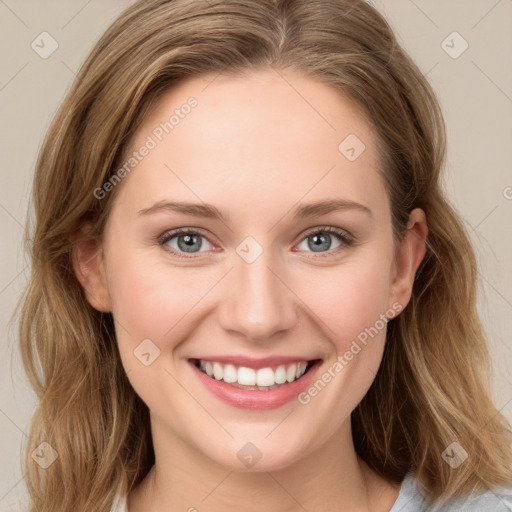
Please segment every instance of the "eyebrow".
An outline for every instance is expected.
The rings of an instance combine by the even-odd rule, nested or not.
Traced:
[[[226,221],[226,218],[221,211],[212,205],[204,203],[195,203],[163,200],[157,202],[149,207],[138,211],[138,215],[145,215],[162,211],[171,211],[191,216],[216,219]],[[292,210],[292,215],[297,218],[307,218],[321,216],[336,211],[353,210],[357,210],[367,214],[373,218],[373,212],[366,206],[351,200],[339,199],[317,201],[309,204],[300,205]]]

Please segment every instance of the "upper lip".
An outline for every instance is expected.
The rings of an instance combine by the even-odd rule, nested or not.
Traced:
[[[255,358],[246,356],[224,355],[219,355],[217,356],[208,356],[197,358],[192,358],[192,360],[200,360],[214,362],[218,362],[224,364],[231,364],[238,367],[246,367],[256,369],[290,364],[304,361],[309,362],[320,358],[310,358],[298,356],[272,356],[261,358]]]

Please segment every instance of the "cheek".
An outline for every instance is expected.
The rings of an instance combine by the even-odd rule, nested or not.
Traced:
[[[196,304],[215,284],[205,273],[192,268],[172,268],[160,262],[151,262],[147,256],[143,257],[143,250],[138,255],[135,250],[132,255],[122,258],[112,269],[109,275],[113,313],[116,323],[116,334],[122,363],[131,385],[152,411],[160,411],[163,404],[170,403],[184,411],[190,404],[172,377],[175,371],[172,358],[180,344],[188,338],[198,322],[196,308],[200,309],[202,303]]]
[[[320,319],[319,325],[335,344],[338,351],[345,350],[350,341],[357,338],[360,333],[374,325],[386,311],[387,307],[389,291],[389,268],[385,256],[381,259],[373,257],[365,260],[361,259],[330,269],[322,269],[313,278],[311,273],[306,281],[309,285],[301,287],[303,300]]]
[[[320,319],[319,325],[322,330],[322,337],[327,336],[331,350],[323,370],[316,381],[299,397],[300,403],[305,405],[312,404],[319,419],[329,416],[329,427],[324,426],[331,435],[358,405],[372,384],[381,362],[385,343],[387,322],[381,317],[388,312],[389,270],[386,258],[368,258],[363,265],[362,260],[335,270],[316,282],[324,284],[309,290],[306,302]]]
[[[131,335],[132,342],[140,342],[140,336],[151,338],[158,344],[169,338],[169,334],[186,314],[191,310],[200,297],[202,289],[204,294],[212,285],[208,280],[203,280],[199,277],[205,274],[191,268],[176,268],[172,269],[159,263],[152,263],[142,258],[124,259],[115,269],[111,276],[112,288],[111,294],[113,311],[116,318],[126,329]]]
[[[110,265],[109,284],[113,313],[116,323],[116,334],[120,353],[124,368],[137,392],[146,398],[150,389],[155,386],[165,370],[173,372],[175,358],[179,358],[182,348],[187,348],[187,342],[211,307],[208,295],[222,276],[226,269],[210,270],[206,267],[200,268],[189,266],[177,267],[164,258],[148,256],[148,249],[118,251],[124,257],[116,259],[116,264]],[[144,363],[152,361],[147,368]]]

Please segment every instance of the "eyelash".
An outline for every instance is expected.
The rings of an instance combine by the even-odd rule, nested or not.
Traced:
[[[322,257],[331,257],[340,250],[344,248],[350,247],[355,243],[355,239],[345,231],[331,226],[322,226],[324,227],[315,228],[304,235],[300,242],[313,235],[321,233],[327,233],[335,235],[342,244],[338,247],[324,252],[316,253],[315,258]],[[180,234],[191,234],[203,236],[205,238],[209,241],[205,235],[199,231],[186,228],[181,228],[165,233],[157,239],[159,245],[163,246],[173,238]],[[185,258],[192,259],[199,256],[185,256],[183,252],[180,252],[170,248],[165,248],[175,256],[179,258]]]

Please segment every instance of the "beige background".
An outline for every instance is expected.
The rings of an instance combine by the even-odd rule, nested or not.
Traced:
[[[480,310],[488,335],[493,364],[496,404],[512,422],[512,343],[510,332],[512,313],[512,61],[512,0],[375,0],[374,4],[384,13],[396,30],[399,39],[428,77],[439,96],[446,120],[448,135],[448,157],[445,184],[453,203],[465,218],[479,256],[481,281]],[[21,369],[16,343],[16,329],[8,330],[8,320],[31,267],[21,245],[35,159],[46,129],[82,61],[96,40],[120,11],[129,3],[118,0],[45,1],[37,0],[0,0],[1,65],[0,69],[1,153],[0,196],[0,326],[2,342],[0,346],[0,512],[19,511],[25,496],[24,478],[19,462],[35,400]],[[30,45],[44,30],[58,42],[58,49],[46,59],[41,58]],[[463,48],[464,40],[470,45],[458,58],[452,58]]]

